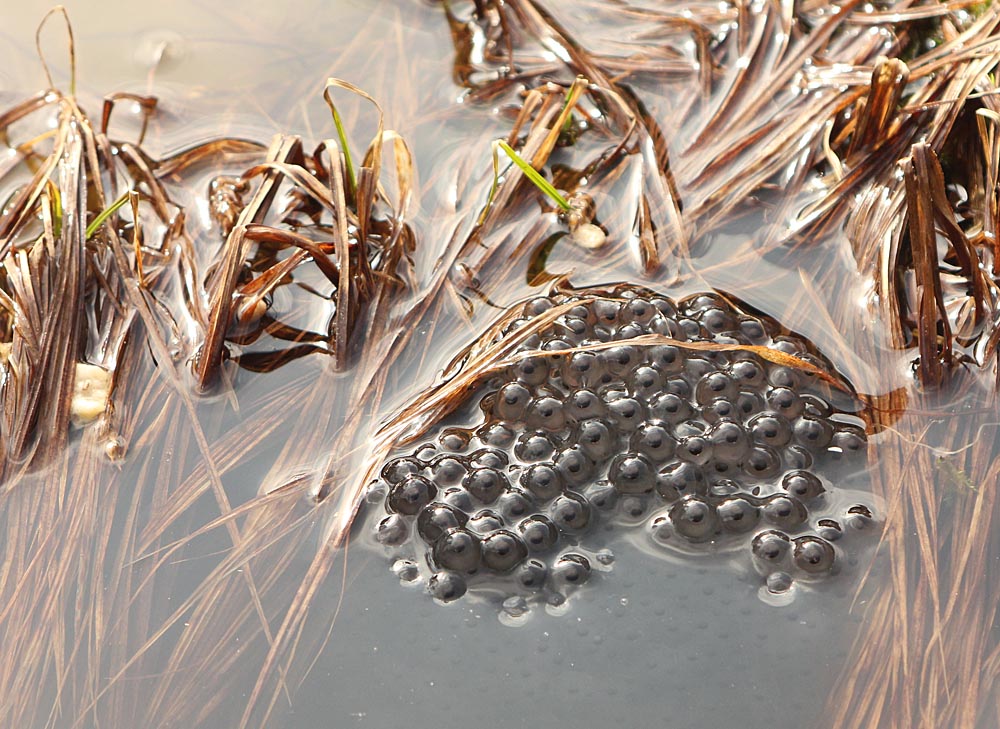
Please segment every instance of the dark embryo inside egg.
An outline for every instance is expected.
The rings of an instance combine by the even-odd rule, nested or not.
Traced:
[[[465,427],[443,426],[380,467],[374,487],[383,497],[374,536],[394,557],[420,566],[431,594],[444,603],[474,592],[505,600],[515,596],[557,605],[610,563],[600,545],[601,526],[641,533],[647,546],[680,559],[735,554],[760,575],[762,589],[775,593],[837,573],[846,557],[842,534],[856,530],[850,515],[871,505],[854,503],[834,482],[848,469],[864,467],[865,430],[855,400],[811,343],[711,292],[676,301],[643,288],[623,284],[615,288],[563,291],[516,305],[509,313],[500,340],[532,325],[506,366],[468,396],[479,415]]]

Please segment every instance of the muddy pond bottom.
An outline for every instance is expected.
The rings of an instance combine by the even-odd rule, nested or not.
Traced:
[[[507,615],[517,618],[535,603],[557,608],[595,573],[611,569],[615,555],[606,547],[608,529],[641,536],[649,550],[678,558],[739,555],[759,575],[764,599],[789,600],[795,583],[809,584],[842,570],[854,531],[869,531],[874,519],[871,501],[852,487],[863,464],[867,437],[851,396],[837,384],[830,365],[809,342],[715,294],[698,294],[678,302],[634,286],[555,293],[515,306],[499,323],[492,344],[512,342],[512,354],[466,398],[464,418],[443,425],[414,449],[385,463],[368,499],[382,507],[370,530],[403,581],[423,581],[435,599],[448,603],[471,592],[498,601]]]

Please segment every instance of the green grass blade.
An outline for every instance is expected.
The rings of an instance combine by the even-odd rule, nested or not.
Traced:
[[[86,233],[87,240],[94,235],[100,227],[107,219],[121,208],[129,200],[129,193],[126,192],[107,208],[103,211],[87,226]]]
[[[345,165],[347,172],[350,186],[350,190],[352,195],[356,194],[357,183],[353,164],[346,133],[339,114],[335,106],[331,104],[330,106],[339,141],[345,158]]]
[[[493,179],[487,201],[477,221],[476,225],[481,226],[484,222],[493,202],[498,187],[499,177],[499,165],[498,152],[499,140],[495,140],[492,144]]]
[[[557,191],[555,187],[514,151],[505,141],[500,140],[496,143],[528,178],[536,187],[548,196],[564,211],[571,211],[571,204]],[[494,189],[491,193],[491,199],[496,186],[496,175],[494,181]],[[496,160],[495,151],[494,152],[494,160]]]
[[[63,210],[62,207],[61,194],[58,187],[49,180],[47,185],[50,201],[53,224],[53,234],[55,238],[61,237],[62,227]]]

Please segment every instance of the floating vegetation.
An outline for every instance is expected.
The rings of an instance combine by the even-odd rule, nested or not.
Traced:
[[[869,504],[846,504],[831,479],[864,457],[867,443],[863,420],[846,408],[857,404],[812,345],[767,318],[749,313],[717,294],[692,295],[679,302],[632,285],[610,289],[560,290],[512,308],[468,352],[480,357],[522,331],[517,343],[479,373],[480,387],[441,385],[439,389],[464,400],[448,407],[464,413],[478,406],[479,417],[464,426],[437,427],[437,437],[382,465],[373,489],[382,495],[387,516],[374,518],[374,539],[389,548],[397,570],[401,559],[430,567],[425,581],[431,594],[447,603],[472,589],[505,598],[539,595],[556,605],[587,579],[601,549],[600,525],[611,523],[625,530],[642,526],[656,544],[678,553],[745,551],[774,592],[791,588],[790,570],[804,580],[839,569],[838,541],[845,519],[873,518]],[[432,392],[424,402],[441,399]]]
[[[352,28],[344,50],[325,36],[317,55],[335,67],[315,77],[284,65],[267,37],[255,55],[284,70],[271,103],[232,85],[233,112],[192,126],[177,98],[121,92],[96,102],[76,85],[71,33],[68,94],[47,74],[46,89],[0,112],[0,487],[6,548],[0,571],[0,640],[13,658],[0,669],[0,726],[264,726],[301,683],[337,618],[322,590],[355,587],[347,546],[353,534],[441,602],[485,596],[519,619],[535,604],[562,605],[590,579],[590,595],[607,597],[628,568],[608,547],[614,538],[689,567],[726,562],[774,605],[858,588],[852,609],[864,619],[819,721],[839,729],[994,726],[1000,716],[997,561],[1000,557],[996,397],[999,353],[1000,6],[971,2],[639,3],[456,0],[395,5],[396,31],[407,25],[454,49],[453,64],[374,27]],[[371,95],[331,76],[345,71],[371,89],[414,146],[377,120],[360,136]],[[871,563],[857,532],[875,526],[881,562]],[[305,99],[314,98],[328,130],[316,132]]]
[[[304,153],[301,138],[280,135],[274,139],[264,159],[236,177],[217,176],[210,185],[211,211],[226,241],[205,285],[210,310],[206,338],[197,355],[194,366],[200,387],[212,385],[224,356],[236,358],[243,368],[266,372],[292,359],[317,351],[331,354],[337,368],[347,368],[355,329],[377,325],[394,295],[406,284],[400,276],[406,253],[413,248],[412,232],[403,220],[413,174],[411,154],[404,140],[393,131],[384,129],[382,111],[372,97],[345,81],[330,79],[324,92],[340,141],[322,140],[311,154]],[[377,130],[358,168],[350,155],[346,134],[330,93],[343,88],[375,104],[378,115]],[[287,297],[280,313],[275,309],[274,296],[294,284],[295,290],[324,301],[328,310],[325,325],[313,331],[294,324],[301,310],[316,318],[315,307],[295,295]],[[382,184],[383,145],[392,144],[398,197],[391,201]],[[271,211],[275,198],[285,201],[284,210]],[[224,349],[227,342],[239,347],[238,354]],[[259,178],[258,187],[251,192],[251,182]],[[261,340],[270,341],[270,348],[260,347]]]

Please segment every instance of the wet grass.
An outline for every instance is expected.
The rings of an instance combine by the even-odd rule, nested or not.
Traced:
[[[0,138],[14,161],[0,163],[8,199],[0,213],[0,341],[7,348],[0,425],[6,547],[0,571],[0,636],[14,660],[0,670],[0,724],[25,726],[186,722],[210,725],[228,688],[248,692],[241,726],[264,725],[326,640],[307,629],[314,597],[342,562],[369,475],[384,456],[454,410],[470,387],[509,362],[517,343],[558,315],[558,307],[511,338],[497,340],[513,302],[538,289],[626,279],[664,290],[706,290],[729,270],[745,271],[739,296],[768,301],[779,321],[809,310],[814,337],[867,403],[873,488],[884,506],[883,550],[889,567],[859,588],[865,622],[829,703],[829,727],[972,727],[999,714],[1000,647],[992,628],[1000,595],[989,568],[1000,555],[996,414],[1000,327],[996,225],[1000,215],[999,9],[962,2],[868,9],[859,2],[764,6],[763,10],[698,1],[674,10],[579,0],[576,6],[601,22],[581,29],[568,9],[526,0],[428,6],[427,15],[453,43],[452,76],[433,83],[463,89],[463,104],[439,112],[445,119],[489,121],[478,146],[452,148],[419,182],[409,142],[387,128],[376,99],[345,81],[330,78],[322,94],[331,116],[331,137],[280,133],[268,142],[224,136],[159,159],[145,151],[154,98],[111,95],[95,127],[74,94],[50,89],[0,113]],[[78,433],[71,426],[76,365],[86,362],[111,373],[112,388],[102,416]],[[205,538],[222,556],[197,574],[198,587],[165,610],[155,599],[179,577],[178,556]],[[433,235],[418,235],[409,219],[413,199],[441,187],[454,192],[454,208],[436,214]],[[609,242],[592,250],[567,234],[567,214],[585,207]],[[138,104],[141,129],[133,142],[108,131],[112,111],[123,100]],[[185,188],[211,171],[210,227],[198,221]],[[367,103],[376,105],[375,133],[359,160],[351,152]],[[266,474],[257,493],[236,492],[230,476],[251,463]],[[775,279],[757,273],[765,260],[794,273],[796,286],[766,296]],[[319,545],[290,593],[286,573],[319,534]],[[160,676],[143,697],[129,683],[146,669]],[[255,648],[248,659],[230,650],[237,637]],[[500,182],[498,147],[514,162]],[[207,497],[216,516],[196,519]]]

